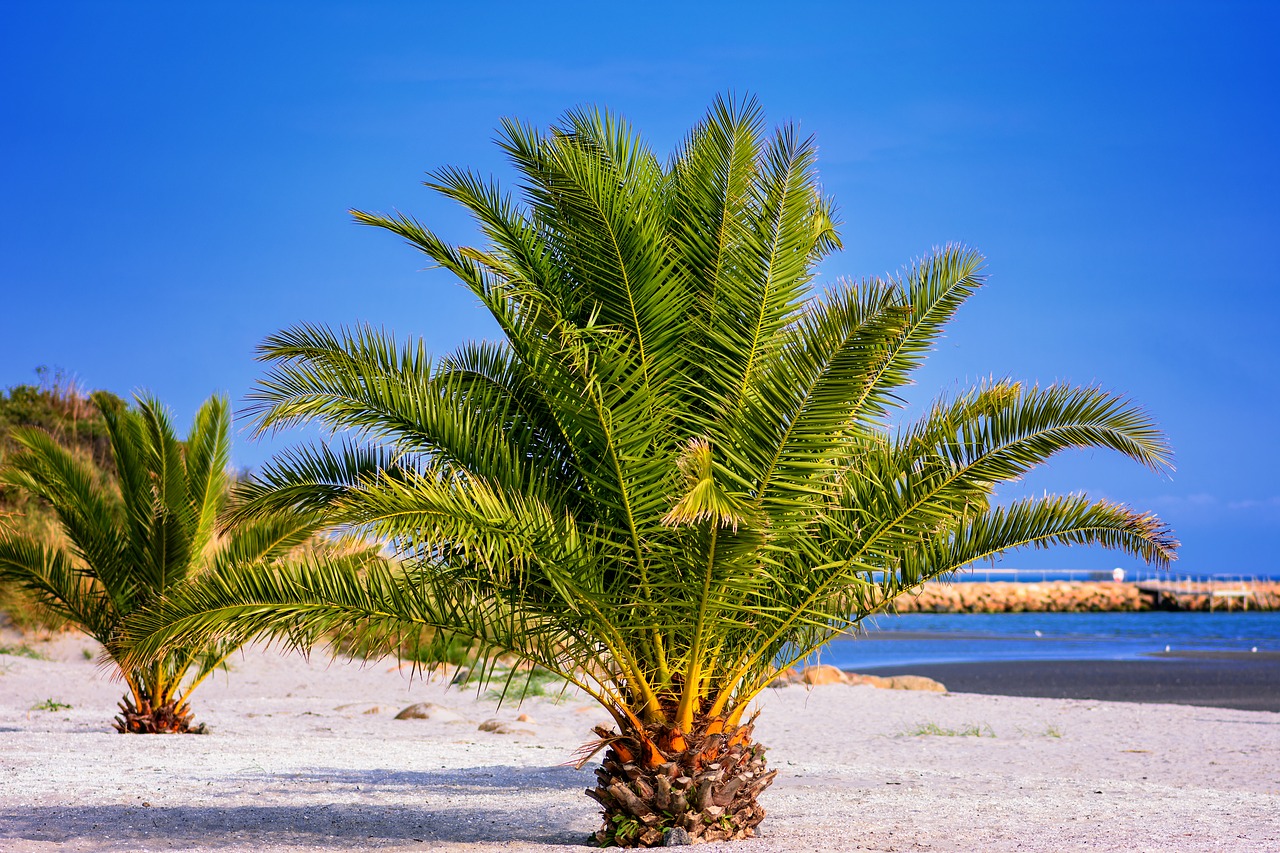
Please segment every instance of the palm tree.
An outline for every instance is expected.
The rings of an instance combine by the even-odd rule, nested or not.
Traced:
[[[177,441],[167,412],[152,398],[139,397],[135,411],[106,395],[94,398],[104,420],[110,444],[112,481],[104,484],[97,466],[37,427],[18,427],[10,435],[19,449],[0,470],[0,482],[50,506],[63,536],[40,538],[14,530],[0,531],[0,579],[20,585],[45,607],[102,643],[104,660],[116,669],[128,688],[114,725],[121,733],[193,732],[190,694],[237,646],[219,639],[177,647],[143,667],[123,663],[131,648],[127,627],[131,616],[204,569],[260,569],[312,536],[320,524],[304,514],[268,517],[218,530],[218,518],[228,502],[229,410],[226,400],[214,396],[199,409],[186,442]]]
[[[504,341],[469,344],[437,361],[381,332],[300,326],[269,337],[260,350],[273,367],[253,396],[263,431],[312,422],[349,436],[348,443],[305,447],[280,456],[249,490],[257,509],[316,511],[384,538],[406,563],[358,574],[323,568],[221,578],[216,588],[187,587],[145,623],[147,651],[198,638],[277,635],[304,646],[356,621],[387,636],[423,624],[471,638],[487,653],[512,653],[562,675],[600,702],[616,724],[584,749],[606,751],[591,794],[604,808],[598,842],[652,847],[674,826],[703,841],[747,837],[765,814],[756,797],[772,780],[746,710],[776,674],[924,582],[1012,548],[1097,543],[1164,565],[1177,545],[1156,517],[1078,495],[992,503],[995,488],[1067,448],[1110,448],[1158,471],[1169,464],[1166,442],[1148,417],[1123,399],[1095,389],[992,381],[937,404],[917,422],[890,427],[898,393],[961,303],[982,284],[980,256],[949,246],[896,277],[810,289],[816,263],[839,246],[832,203],[819,192],[813,142],[786,125],[768,134],[756,102],[717,101],[664,165],[619,118],[595,111],[572,111],[549,134],[506,120],[499,143],[520,175],[520,201],[468,170],[441,169],[426,184],[472,213],[485,239],[484,247],[453,246],[411,217],[355,212],[358,221],[397,233],[462,282],[498,322]]]

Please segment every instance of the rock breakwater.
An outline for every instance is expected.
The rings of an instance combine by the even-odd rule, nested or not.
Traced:
[[[930,583],[923,586],[918,594],[899,597],[896,603],[897,612],[980,613],[1019,612],[1122,612],[1156,610],[1280,610],[1280,583],[1205,583],[1167,581],[1138,583],[1051,581],[1047,582],[986,582]]]

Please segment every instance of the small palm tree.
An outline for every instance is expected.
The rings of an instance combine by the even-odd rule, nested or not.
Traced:
[[[131,648],[127,627],[131,617],[142,608],[156,603],[166,592],[205,569],[260,569],[313,535],[319,524],[303,514],[269,517],[219,530],[217,522],[229,499],[229,409],[225,400],[214,396],[201,407],[185,443],[176,439],[167,413],[151,398],[139,398],[134,411],[110,397],[97,397],[110,442],[113,481],[104,485],[99,469],[37,427],[15,428],[10,436],[19,448],[0,470],[0,482],[48,504],[56,518],[63,544],[9,530],[0,533],[0,579],[21,585],[45,608],[76,626],[103,645],[104,659],[117,669],[128,688],[114,726],[123,733],[191,732],[190,693],[237,647],[219,639],[178,647],[144,667],[123,663]]]
[[[470,344],[437,361],[376,331],[298,327],[268,338],[261,351],[274,368],[255,394],[263,430],[314,422],[354,436],[350,444],[307,447],[280,457],[249,490],[258,510],[321,512],[384,537],[406,561],[403,571],[381,566],[362,575],[324,567],[221,578],[216,586],[185,588],[145,622],[147,651],[209,637],[283,636],[304,646],[357,621],[388,636],[422,624],[474,639],[486,652],[511,652],[563,676],[599,701],[615,721],[586,750],[606,749],[591,795],[605,810],[598,842],[652,846],[675,826],[702,840],[747,837],[765,814],[756,797],[772,780],[746,710],[776,674],[924,582],[1011,548],[1092,543],[1117,548],[1158,565],[1172,559],[1176,544],[1156,517],[1077,495],[992,503],[995,489],[1066,448],[1110,448],[1158,471],[1167,465],[1167,444],[1147,416],[1122,399],[1095,389],[992,381],[939,403],[916,422],[890,428],[896,396],[961,303],[981,285],[981,259],[972,251],[949,247],[890,281],[839,282],[817,295],[809,287],[815,264],[838,246],[832,203],[818,190],[814,145],[787,126],[767,134],[757,104],[718,101],[665,165],[619,119],[595,112],[572,112],[549,134],[506,121],[500,143],[521,176],[522,202],[475,174],[446,168],[427,184],[473,213],[487,245],[456,248],[410,217],[356,213],[357,220],[397,233],[459,279],[497,320],[504,342]]]

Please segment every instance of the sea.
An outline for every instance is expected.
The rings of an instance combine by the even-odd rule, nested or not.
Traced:
[[[1133,660],[1163,652],[1186,653],[1223,652],[1280,652],[1280,612],[1237,611],[1231,612],[1166,612],[945,614],[923,613],[876,616],[866,620],[862,634],[834,639],[818,656],[820,662],[851,670],[926,664],[1026,660]]]

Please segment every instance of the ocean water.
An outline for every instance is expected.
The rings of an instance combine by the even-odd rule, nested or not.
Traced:
[[[907,614],[875,617],[861,636],[835,639],[820,655],[821,662],[852,670],[917,664],[1014,660],[1112,660],[1139,659],[1157,652],[1280,652],[1280,612],[1161,612],[1127,613]]]

